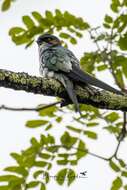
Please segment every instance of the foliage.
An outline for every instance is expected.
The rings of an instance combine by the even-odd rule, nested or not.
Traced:
[[[50,181],[50,175],[53,165],[59,165],[60,170],[55,173],[57,184],[62,185],[65,183],[69,186],[75,181],[76,172],[73,167],[78,165],[80,159],[84,159],[88,154],[104,160],[115,174],[115,178],[112,183],[110,190],[127,189],[127,185],[124,179],[127,179],[127,163],[118,152],[121,143],[126,136],[126,115],[113,111],[103,111],[93,107],[85,105],[79,105],[82,112],[82,117],[74,113],[72,106],[67,106],[67,108],[61,108],[54,106],[38,111],[39,117],[35,120],[30,120],[26,122],[26,127],[36,130],[36,128],[42,127],[43,135],[41,135],[39,140],[32,138],[30,147],[20,153],[11,153],[12,158],[16,160],[16,165],[5,168],[6,175],[0,176],[0,181],[1,182],[0,190],[18,190],[34,188],[38,188],[42,190],[46,190],[46,186]],[[127,56],[126,52],[127,48],[127,0],[111,0],[111,15],[106,14],[104,18],[103,25],[99,27],[93,28],[81,18],[79,18],[66,11],[63,14],[60,10],[56,9],[54,14],[50,11],[46,11],[44,16],[35,10],[31,16],[26,15],[22,17],[23,26],[12,27],[9,31],[12,41],[17,45],[25,44],[27,47],[31,45],[36,37],[38,35],[45,32],[54,33],[58,35],[64,40],[64,44],[70,42],[73,44],[77,44],[77,39],[84,37],[84,31],[87,31],[95,46],[95,50],[90,52],[85,52],[80,60],[82,68],[92,74],[109,72],[113,78],[117,86],[124,92],[126,92],[126,87],[125,82],[127,79]],[[98,129],[102,131],[107,132],[115,138],[117,145],[112,155],[107,158],[97,155],[87,148],[86,139],[94,142],[99,138]],[[59,127],[62,132],[58,138],[52,133],[52,129],[59,130]],[[5,10],[8,9],[11,1],[4,0],[4,4],[8,2],[8,5],[3,4],[4,8],[1,9]],[[70,114],[70,121],[65,122],[68,114]],[[6,184],[2,185],[4,181]]]
[[[72,165],[77,164],[80,158],[85,155],[87,154],[83,141],[80,140],[79,147],[83,146],[82,147],[82,151],[84,151],[84,154],[80,154],[81,150],[74,150],[74,151],[70,153],[71,148],[70,144],[67,144],[63,143],[64,139],[68,140],[66,141],[70,141],[69,139],[76,139],[72,140],[74,145],[77,139],[76,138],[69,135],[69,133],[64,133],[61,137],[61,144],[56,146],[54,137],[49,134],[50,135],[44,136],[46,135],[41,135],[39,141],[33,137],[31,140],[31,146],[25,150],[24,150],[20,153],[11,153],[11,157],[16,160],[16,165],[7,167],[3,170],[10,173],[9,174],[1,176],[0,177],[0,182],[6,182],[5,186],[0,186],[0,189],[11,189],[9,190],[18,189],[22,189],[23,187],[26,189],[37,187],[41,189],[46,189],[46,184],[49,183],[50,179],[50,175],[49,173],[53,166],[52,162],[59,164],[57,165],[68,165],[69,162],[71,166]],[[67,168],[61,169],[54,174],[53,173],[54,178],[56,175],[56,182],[60,185],[61,185],[65,182],[67,177],[67,182],[68,186],[75,180],[76,176],[76,175],[73,169],[69,169],[68,166],[65,167]],[[75,155],[75,160],[71,159],[72,155],[74,157]],[[34,171],[30,169],[34,167]],[[29,176],[31,176],[31,180],[29,180]],[[65,152],[68,151],[68,153]]]
[[[39,34],[46,33],[51,33],[58,32],[60,37],[64,39],[68,40],[73,44],[77,44],[77,40],[76,37],[81,39],[82,35],[81,31],[83,31],[89,28],[89,26],[82,18],[78,18],[67,11],[66,10],[63,14],[60,10],[56,9],[54,14],[50,11],[45,11],[45,16],[42,16],[40,13],[36,11],[32,12],[32,17],[26,15],[22,17],[23,24],[26,26],[22,27],[18,27],[20,26],[13,27],[10,29],[9,34],[16,45],[27,44],[26,47],[31,46],[34,41],[34,37]],[[66,29],[66,32],[63,31]]]
[[[12,3],[16,1],[17,0],[4,0],[2,3],[1,9],[2,11],[6,11],[11,7]]]

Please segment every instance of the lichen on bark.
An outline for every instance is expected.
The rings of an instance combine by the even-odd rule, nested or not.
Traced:
[[[68,100],[68,96],[66,91],[62,85],[61,83],[54,79],[46,79],[39,77],[35,76],[31,76],[26,73],[22,72],[23,73],[14,72],[0,69],[0,85],[1,87],[10,88],[16,90],[23,90],[27,92],[31,92],[37,94],[41,94],[49,96],[55,96]],[[92,87],[90,87],[90,91],[92,89],[92,95],[90,92],[87,87],[83,86],[75,85],[75,91],[77,95],[79,103],[91,105],[102,109],[107,109],[116,110],[127,111],[127,96],[123,96],[115,94],[102,90],[101,91]]]

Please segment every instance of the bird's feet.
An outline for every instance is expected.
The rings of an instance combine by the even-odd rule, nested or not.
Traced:
[[[62,99],[60,106],[61,107],[62,107],[66,106],[70,104],[70,101],[65,99]]]

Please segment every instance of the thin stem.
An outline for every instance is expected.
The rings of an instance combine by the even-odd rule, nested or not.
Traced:
[[[0,106],[0,110],[16,111],[38,111],[43,110],[47,108],[51,107],[55,105],[57,105],[61,103],[61,101],[58,101],[47,105],[39,106],[41,107],[29,108],[16,108],[3,105]]]
[[[108,58],[107,56],[107,60],[110,66],[110,71],[115,81],[115,82],[122,91],[126,93],[126,91],[121,85],[118,80],[114,71],[113,65],[112,62],[112,53],[113,37],[113,27],[111,30],[109,45],[108,48],[109,46],[109,51],[108,55],[111,57]],[[114,154],[107,160],[111,160],[114,156],[117,160],[118,159],[117,156],[118,151],[121,143],[125,137],[127,132],[126,126],[127,122],[127,116],[126,112],[123,112],[123,125],[120,133],[117,139],[118,139],[118,144],[117,144]],[[103,61],[105,62],[105,58],[101,52],[102,52],[100,47],[98,43],[95,39],[96,38],[92,36],[91,32],[89,32],[90,34],[91,39],[94,39],[94,41],[98,50],[98,53],[99,51]],[[97,35],[97,31],[95,29],[95,31]]]
[[[56,148],[56,147],[59,148],[68,148],[66,149],[70,148],[83,152],[84,152],[92,156],[96,157],[100,159],[102,159],[106,161],[109,161],[109,158],[106,158],[91,152],[86,149],[80,149],[76,147],[72,146],[70,147],[60,144],[61,145],[56,145],[46,146],[45,149],[53,147]]]

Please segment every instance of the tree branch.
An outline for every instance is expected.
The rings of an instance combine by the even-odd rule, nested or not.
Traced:
[[[56,96],[68,100],[68,96],[66,91],[62,85],[61,84],[61,83],[53,79],[45,79],[40,77],[32,76],[31,76],[26,73],[22,72],[23,73],[18,73],[10,71],[0,69],[0,87],[10,88],[16,90],[23,90],[27,92],[31,92],[35,94],[41,94],[49,96]],[[87,88],[76,85],[75,88],[79,103],[91,105],[99,108],[104,109],[118,110],[127,111],[127,96],[122,96],[107,92],[103,90],[102,91],[98,91],[97,89],[90,87],[92,88],[94,93],[91,94]]]

